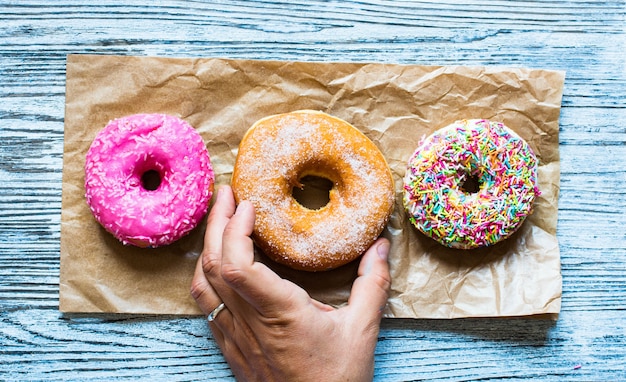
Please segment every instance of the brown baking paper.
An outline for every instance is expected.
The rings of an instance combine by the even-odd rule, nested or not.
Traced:
[[[386,317],[443,318],[534,315],[559,312],[561,299],[560,256],[556,233],[559,180],[558,122],[564,77],[562,72],[513,68],[399,65],[372,63],[327,63],[208,59],[70,55],[67,61],[67,76],[61,230],[60,310],[64,312],[101,312],[175,314],[200,314],[189,292],[194,266],[201,250],[205,222],[188,236],[171,246],[155,249],[141,249],[122,245],[100,227],[91,214],[84,197],[84,164],[86,151],[98,131],[112,119],[136,113],[166,113],[185,119],[199,131],[206,143],[216,174],[216,186],[229,183],[240,139],[255,121],[268,115],[303,109],[321,110],[350,122],[373,140],[386,156],[395,178],[397,195],[395,211],[384,234],[392,243],[389,260],[393,282]],[[529,142],[540,160],[539,185],[542,195],[536,200],[535,211],[512,237],[492,247],[467,251],[445,248],[412,228],[402,206],[402,181],[407,161],[422,137],[454,121],[466,118],[484,118],[502,121]],[[329,272],[311,273],[294,271],[273,263],[258,253],[258,259],[305,288],[313,297],[338,307],[346,303],[359,261]]]

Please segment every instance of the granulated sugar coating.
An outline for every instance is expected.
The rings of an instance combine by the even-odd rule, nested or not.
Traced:
[[[255,206],[256,216],[254,238],[259,247],[272,259],[296,269],[314,271],[333,269],[349,262],[361,255],[382,232],[392,211],[394,202],[394,189],[392,175],[381,152],[366,136],[346,122],[321,112],[303,110],[264,118],[253,125],[241,142],[233,174],[232,187],[237,201],[248,200]],[[308,209],[297,202],[292,195],[292,189],[301,185],[299,180],[309,175],[325,178],[333,183],[328,204],[317,210]]]

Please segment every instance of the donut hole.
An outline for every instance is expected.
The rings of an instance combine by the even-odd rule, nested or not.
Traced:
[[[331,180],[321,177],[313,175],[307,175],[299,179],[300,185],[292,188],[292,196],[299,204],[308,209],[315,210],[321,209],[329,203],[330,199],[330,192],[333,188],[334,184]]]
[[[480,179],[478,175],[466,174],[466,175],[465,179],[461,182],[460,189],[464,192],[469,194],[473,194],[478,193],[481,187]]]
[[[151,169],[144,172],[141,176],[141,184],[144,189],[149,191],[153,191],[158,189],[160,185],[162,180],[161,175],[157,170]]]

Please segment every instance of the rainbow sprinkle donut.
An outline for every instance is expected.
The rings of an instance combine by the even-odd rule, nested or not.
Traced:
[[[537,159],[528,144],[514,132],[501,123],[482,119],[471,119],[458,121],[437,131],[421,141],[417,149],[410,159],[404,181],[403,201],[411,223],[426,235],[449,247],[463,249],[482,247],[494,244],[506,238],[518,229],[524,220],[532,211],[533,202],[540,192],[537,186]]]

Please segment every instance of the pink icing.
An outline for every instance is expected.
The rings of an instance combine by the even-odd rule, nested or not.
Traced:
[[[214,175],[208,152],[200,135],[186,122],[173,116],[158,114],[137,114],[113,120],[97,134],[87,153],[85,169],[85,186],[87,203],[96,219],[104,228],[122,242],[143,247],[155,247],[169,244],[181,238],[194,228],[206,214],[214,183]],[[146,175],[152,175],[153,183],[145,181]]]

